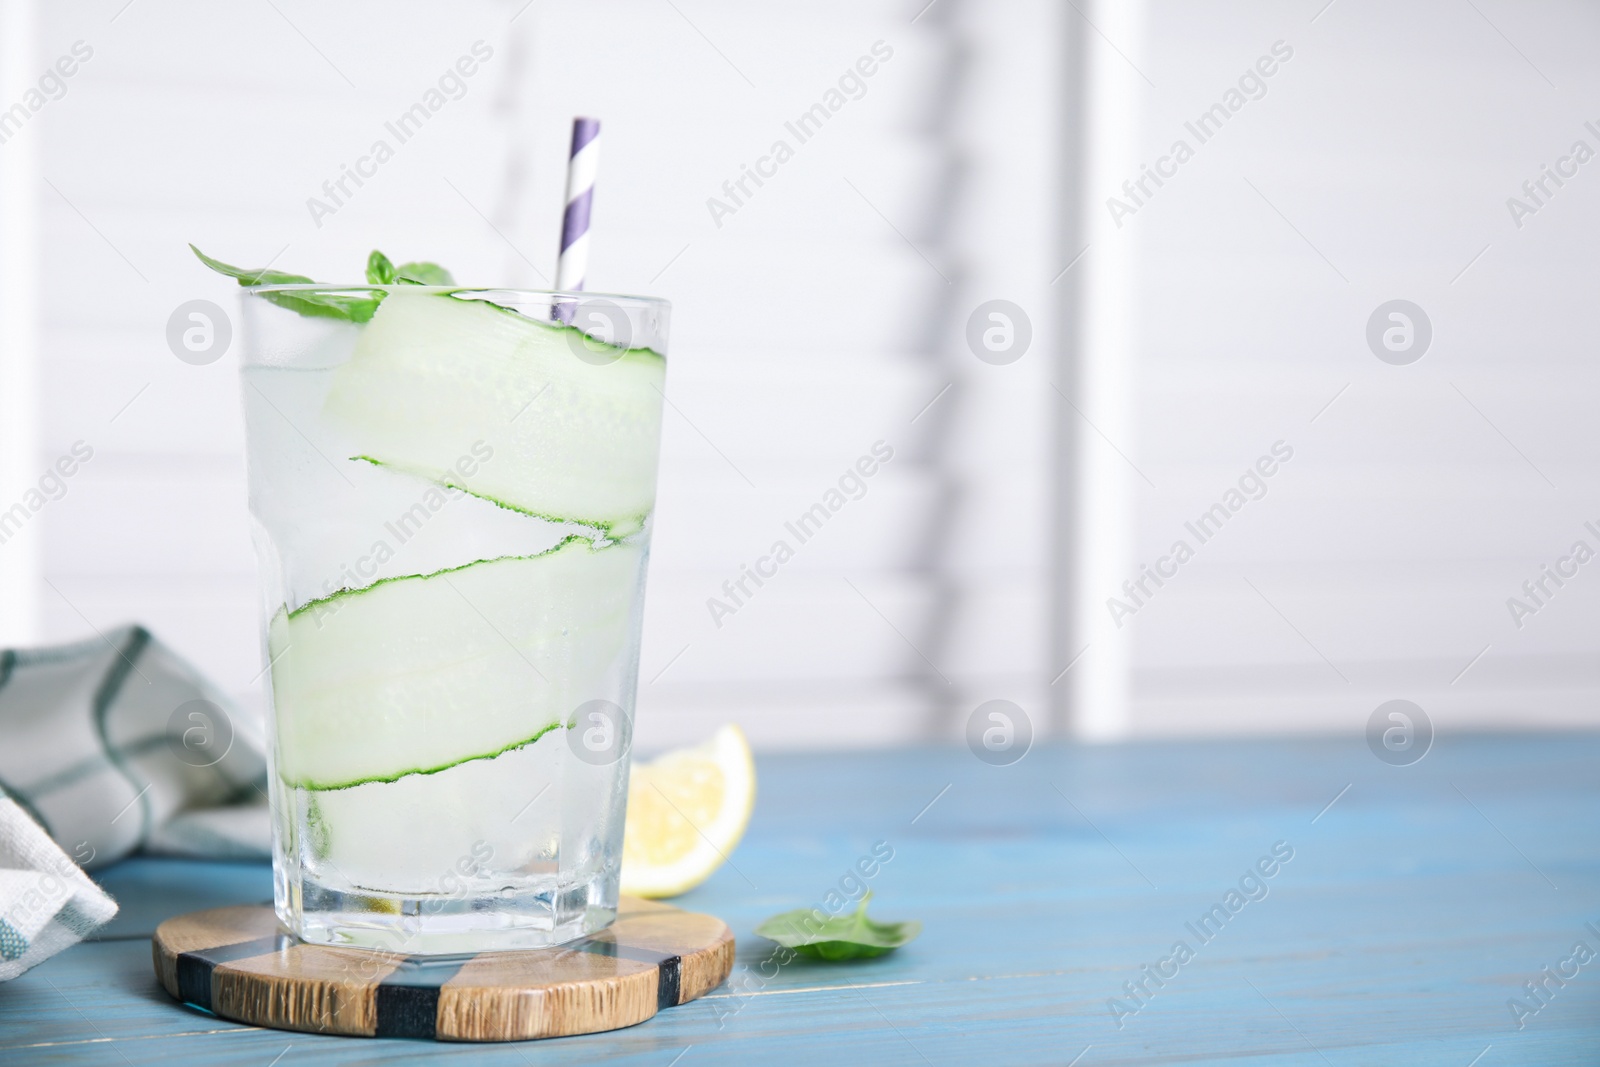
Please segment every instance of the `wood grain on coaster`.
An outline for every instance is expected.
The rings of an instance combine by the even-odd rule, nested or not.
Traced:
[[[303,943],[282,932],[270,906],[227,907],[183,915],[160,924],[152,941],[156,974],[171,996],[224,1018],[274,1028],[331,1034],[467,1041],[519,1040],[599,1032],[634,1025],[669,1007],[698,998],[725,980],[734,959],[734,936],[721,920],[658,903],[623,897],[617,921],[601,933],[555,948],[449,957],[414,956]]]

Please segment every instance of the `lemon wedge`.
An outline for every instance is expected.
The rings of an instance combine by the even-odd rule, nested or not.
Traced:
[[[730,724],[722,727],[702,745],[673,750],[648,763],[634,765],[631,771],[621,870],[621,892],[650,899],[682,894],[704,882],[736,847],[747,826],[755,798],[755,770],[748,742],[738,726]]]

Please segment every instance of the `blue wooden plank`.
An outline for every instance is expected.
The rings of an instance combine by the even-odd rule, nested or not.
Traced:
[[[199,910],[244,903],[270,903],[272,899],[272,879],[270,865],[256,862],[213,862],[136,856],[98,873],[97,881],[119,902],[119,912],[112,921],[95,933],[102,940],[130,937],[148,938],[160,922],[171,916]]]
[[[629,1031],[508,1048],[326,1038],[241,1028],[176,1006],[155,984],[144,940],[110,940],[80,946],[0,989],[0,1062],[265,1064],[288,1048],[283,1064],[439,1062],[672,1064],[752,1062],[1024,1063],[1135,1064],[1471,1064],[1592,1064],[1600,1059],[1600,958],[1558,988],[1519,1031],[1507,1003],[1544,967],[1559,965],[1580,938],[1599,952],[1600,842],[1600,738],[1590,736],[1444,737],[1422,763],[1400,769],[1377,762],[1359,741],[1263,741],[1040,748],[1009,769],[985,766],[960,749],[761,758],[761,799],[748,836],[728,867],[679,903],[725,917],[741,940],[733,983]],[[822,900],[880,840],[895,851],[871,880],[876,915],[924,920],[924,936],[899,954],[845,966],[800,960],[777,968],[751,929],[769,913]],[[138,937],[167,913],[264,897],[271,883],[266,867],[133,860],[103,877],[125,906],[114,937]],[[1271,877],[1246,883],[1254,899],[1227,913],[1225,895],[1279,841],[1294,853]],[[1142,975],[1183,940],[1194,955],[1159,986]],[[1218,902],[1228,919],[1203,940],[1191,927]],[[1122,985],[1143,979],[1150,994],[1133,1001]],[[1139,1010],[1112,1015],[1108,999]]]

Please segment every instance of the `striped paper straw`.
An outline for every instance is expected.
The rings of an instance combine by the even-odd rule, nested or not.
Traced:
[[[573,120],[566,188],[565,205],[556,278],[556,289],[566,291],[576,291],[585,289],[591,207],[600,146],[600,123],[597,119],[578,117]]]

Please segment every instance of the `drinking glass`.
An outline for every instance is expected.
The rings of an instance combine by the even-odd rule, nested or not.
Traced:
[[[615,918],[645,577],[656,483],[669,305],[653,297],[402,286],[265,285],[244,290],[242,379],[251,513],[262,578],[270,703],[275,902],[280,920],[302,940],[418,954],[537,948],[592,934]]]

